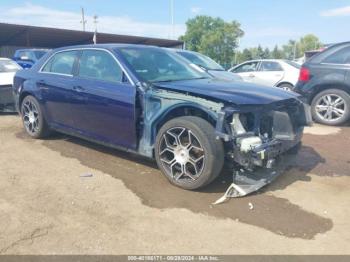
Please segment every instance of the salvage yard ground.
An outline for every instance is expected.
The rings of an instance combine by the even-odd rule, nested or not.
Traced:
[[[31,139],[24,133],[19,116],[2,114],[0,121],[0,254],[237,254],[350,254],[350,127],[326,127],[317,125],[307,129],[303,141],[303,147],[292,167],[272,184],[252,196],[232,200],[219,206],[211,206],[224,192],[232,180],[231,175],[225,172],[214,184],[198,192],[185,191],[170,185],[157,169],[154,162],[63,135],[56,135],[44,141]]]

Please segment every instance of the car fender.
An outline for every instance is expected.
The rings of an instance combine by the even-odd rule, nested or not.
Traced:
[[[309,91],[311,91],[311,95],[309,97],[309,102],[311,103],[314,97],[319,93],[327,89],[335,88],[343,90],[349,93],[350,86],[345,83],[345,75],[340,73],[335,72],[335,73],[325,75],[325,76],[312,79],[311,80],[303,89],[305,89],[309,86],[313,86],[313,88]]]
[[[143,126],[143,130],[139,145],[139,153],[146,156],[153,157],[154,144],[158,129],[161,124],[167,120],[169,115],[177,109],[186,108],[190,108],[198,110],[206,114],[216,121],[219,112],[223,106],[223,104],[198,97],[164,90],[153,90],[146,93],[144,99],[144,110],[143,117],[144,121]]]

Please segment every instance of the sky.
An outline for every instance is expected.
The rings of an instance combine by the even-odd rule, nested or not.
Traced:
[[[312,33],[318,36],[324,44],[350,40],[350,0],[217,0],[174,0],[174,28],[171,27],[170,0],[52,0],[0,0],[0,7],[1,13],[0,22],[52,27],[78,30],[82,30],[81,17],[81,7],[84,7],[87,22],[86,27],[89,32],[94,30],[93,16],[98,15],[97,27],[99,32],[166,38],[176,38],[185,33],[187,20],[198,15],[207,15],[215,17],[220,17],[227,21],[237,20],[246,34],[240,41],[240,49],[260,45],[271,48],[285,43],[290,39],[296,39],[308,33]]]

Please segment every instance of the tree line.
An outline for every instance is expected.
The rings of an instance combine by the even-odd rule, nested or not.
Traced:
[[[242,50],[238,50],[239,44],[239,39],[243,37],[244,33],[239,22],[235,21],[227,22],[220,18],[216,18],[202,15],[188,20],[186,23],[187,28],[185,34],[178,39],[184,41],[186,49],[199,52],[205,54],[224,66],[229,67],[235,64],[238,64],[248,60],[257,59],[287,59],[291,60],[302,57],[305,51],[318,49],[323,46],[318,37],[312,34],[308,34],[296,40],[290,40],[285,44],[280,46],[276,45],[273,49],[264,48],[260,45],[256,47],[246,48]]]

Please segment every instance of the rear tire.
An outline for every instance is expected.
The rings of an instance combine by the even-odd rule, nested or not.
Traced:
[[[223,167],[224,159],[224,151],[223,144],[221,140],[216,139],[215,128],[202,118],[189,116],[184,116],[173,119],[164,124],[159,131],[156,138],[155,149],[155,157],[159,168],[171,183],[186,190],[192,190],[200,188],[212,182],[220,173]]]
[[[312,101],[311,106],[312,115],[315,121],[322,124],[335,126],[344,124],[345,122],[349,120],[350,116],[350,97],[348,93],[339,89],[330,89],[323,91],[316,95]]]
[[[42,112],[39,102],[37,101],[35,97],[29,95],[24,98],[21,104],[21,114],[24,127],[28,135],[34,138],[42,138],[47,137],[50,133],[50,131]]]

